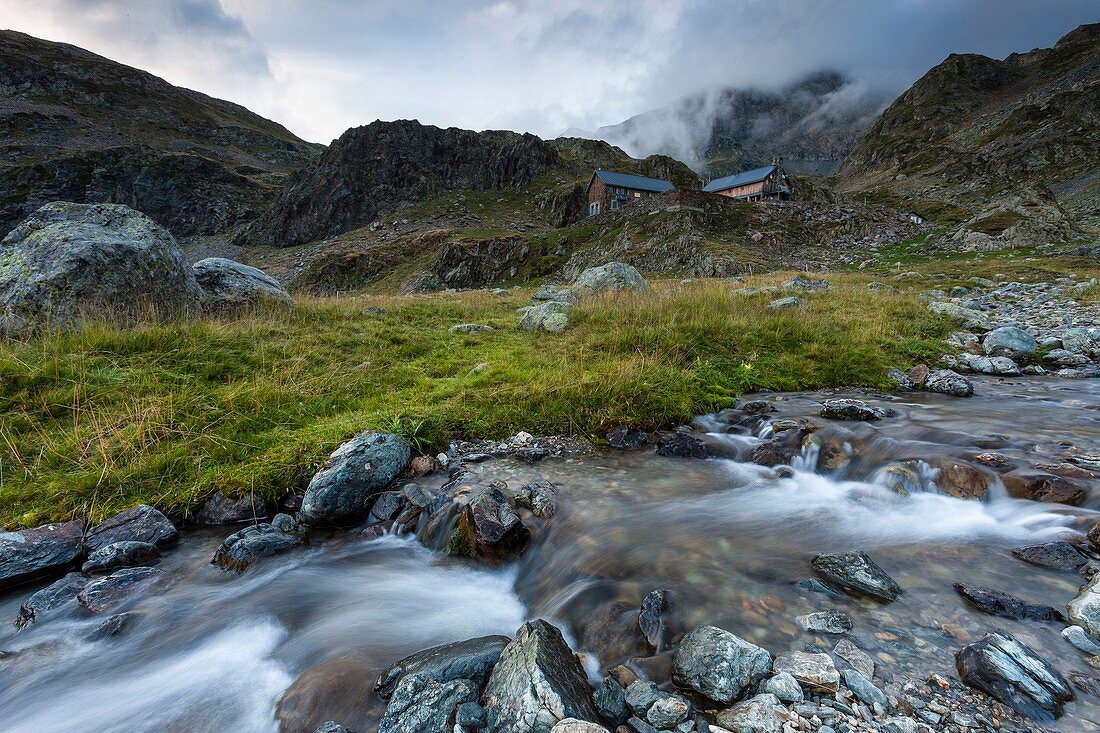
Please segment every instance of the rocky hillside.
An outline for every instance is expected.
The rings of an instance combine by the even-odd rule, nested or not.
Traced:
[[[777,155],[782,155],[790,172],[821,175],[834,173],[888,100],[859,86],[837,72],[820,72],[781,89],[728,88],[688,97],[675,104],[632,117],[620,124],[602,127],[592,135],[638,154],[664,153],[686,160],[710,178],[766,164]]]
[[[1100,24],[1081,26],[1061,39],[1053,48],[1013,54],[1002,61],[974,54],[953,55],[927,73],[886,110],[845,162],[840,175],[845,190],[875,193],[883,200],[899,202],[957,227],[955,238],[976,248],[1017,242],[1062,240],[1081,235],[1077,225],[1100,226],[1100,168],[1097,164],[1100,134]]]
[[[240,106],[172,85],[150,74],[69,45],[42,40],[14,31],[0,31],[0,234],[10,231],[24,218],[50,200],[126,204],[145,213],[180,236],[218,232],[252,218],[273,199],[288,172],[313,160],[322,147],[300,140],[283,127]]]

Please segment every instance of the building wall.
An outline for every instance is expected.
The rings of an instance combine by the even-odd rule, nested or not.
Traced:
[[[599,201],[599,213],[601,214],[616,210],[612,208],[612,201],[618,196],[620,191],[626,196],[626,200],[619,203],[620,208],[635,201],[651,197],[658,194],[647,191],[638,191],[633,189],[608,186],[596,175],[592,181],[588,191],[588,215],[593,215],[592,204]]]
[[[756,182],[758,183],[749,184],[719,191],[715,192],[719,195],[726,196],[734,198],[762,193],[764,189],[764,182]]]

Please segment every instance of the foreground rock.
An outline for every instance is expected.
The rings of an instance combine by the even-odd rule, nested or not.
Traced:
[[[378,677],[374,687],[376,694],[385,699],[389,699],[404,676],[411,674],[422,674],[439,682],[465,679],[473,681],[479,690],[483,687],[510,639],[501,635],[491,635],[432,647],[415,653],[397,662]]]
[[[741,732],[746,730],[755,733],[782,733],[787,711],[774,694],[762,693],[742,702],[727,710],[721,711],[717,717],[718,725],[724,730]]]
[[[204,293],[203,306],[212,311],[231,311],[240,308],[264,304],[283,306],[293,306],[293,299],[278,281],[256,268],[226,258],[210,257],[198,261],[192,267],[195,278]]]
[[[1063,539],[1046,543],[1013,549],[1012,554],[1023,561],[1036,565],[1058,569],[1071,570],[1079,569],[1087,563],[1087,559],[1071,544]]]
[[[1017,326],[1005,326],[990,331],[985,337],[982,343],[986,354],[992,357],[1006,357],[1015,361],[1028,358],[1035,354],[1037,347],[1036,339],[1030,334]]]
[[[1064,616],[1057,610],[1051,607],[1029,603],[1003,592],[965,583],[956,583],[953,588],[974,607],[987,614],[1018,620],[1055,621],[1064,621]]]
[[[15,622],[16,628],[21,629],[30,624],[38,622],[51,611],[74,602],[78,593],[88,584],[88,579],[79,573],[70,573],[45,588],[35,593],[21,605]]]
[[[1088,495],[1088,489],[1081,484],[1064,477],[1039,471],[1023,470],[1014,470],[1002,475],[1001,478],[1010,496],[1035,501],[1080,505]]]
[[[229,570],[242,571],[248,568],[260,559],[285,552],[303,543],[302,538],[294,533],[285,531],[271,524],[261,524],[246,527],[226,538],[215,552],[211,562]]]
[[[781,655],[776,658],[772,669],[778,674],[783,673],[789,674],[805,689],[812,691],[820,691],[824,690],[835,692],[839,687],[840,675],[832,660],[828,654],[793,651]]]
[[[160,511],[148,505],[142,504],[130,508],[108,519],[90,529],[84,542],[90,553],[114,543],[125,541],[147,542],[159,546],[169,545],[178,540],[178,530]]]
[[[488,729],[491,733],[509,733],[513,732],[548,733],[559,721],[570,718],[592,721],[598,720],[586,676],[577,658],[568,647],[558,629],[542,620],[535,620],[524,624],[503,651],[484,691],[483,701],[490,718]]]
[[[922,385],[926,391],[960,397],[972,396],[974,391],[972,382],[961,375],[949,369],[943,369],[930,372]]]
[[[769,673],[772,663],[771,655],[768,651],[715,626],[702,626],[694,629],[684,636],[673,658],[672,678],[675,685],[681,689],[693,691],[720,705],[729,705],[741,697],[746,690],[759,684]]]
[[[595,293],[622,290],[647,291],[649,286],[638,270],[631,265],[619,262],[613,262],[603,265],[586,269],[578,276],[571,289],[583,293]]]
[[[88,610],[97,613],[114,609],[122,605],[132,598],[166,579],[167,575],[159,569],[148,567],[136,567],[123,569],[90,582],[77,596],[78,602]]]
[[[1072,700],[1074,696],[1066,680],[1032,650],[1007,633],[998,632],[987,635],[981,640],[965,647],[956,654],[956,666],[963,681],[968,685],[984,692],[1017,711],[1036,720],[1050,720],[1061,716],[1063,703]]]
[[[101,572],[123,567],[150,565],[156,562],[161,555],[156,545],[147,542],[133,541],[123,541],[107,545],[90,554],[88,559],[80,569],[85,573]]]
[[[571,303],[560,301],[549,301],[522,309],[522,316],[519,324],[521,329],[533,331],[545,331],[553,333],[559,333],[565,330],[569,323],[569,315],[574,307]]]
[[[1075,625],[1082,627],[1093,639],[1100,640],[1100,573],[1092,577],[1080,590],[1078,594],[1067,606],[1067,612],[1070,622]]]
[[[0,591],[31,581],[59,574],[73,565],[82,552],[83,521],[76,520],[66,523],[45,525],[17,532],[0,532]]]
[[[389,433],[365,433],[343,444],[332,453],[325,465],[312,479],[303,498],[298,518],[305,523],[320,526],[350,526],[363,521],[368,517],[371,500],[385,489],[411,462],[411,449],[408,443],[400,437]]]
[[[520,554],[526,549],[531,533],[522,522],[508,496],[497,486],[492,485],[481,490],[469,503],[460,514],[457,526],[451,539],[449,549],[454,554],[479,557],[489,560],[505,560]]]
[[[48,325],[73,325],[85,317],[134,317],[142,315],[171,318],[197,309],[204,295],[172,235],[150,218],[123,205],[57,202],[44,205],[0,242],[0,333],[13,333]]]
[[[871,406],[861,400],[843,398],[826,400],[822,405],[820,416],[828,419],[854,421],[871,421],[881,419],[887,415],[887,411],[881,408]]]
[[[892,602],[901,592],[901,587],[864,552],[856,551],[852,552],[818,554],[812,558],[811,564],[818,573],[841,588],[885,602]]]
[[[410,674],[403,678],[394,691],[386,710],[379,724],[378,733],[451,733],[455,726],[455,715],[458,707],[464,703],[477,701],[478,689],[471,681],[463,679],[439,682],[424,674]]]

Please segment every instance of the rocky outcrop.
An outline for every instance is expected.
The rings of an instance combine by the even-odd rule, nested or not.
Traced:
[[[50,524],[16,532],[0,532],[0,591],[28,582],[60,574],[73,565],[82,552],[83,521],[76,520],[65,523]]]
[[[390,433],[366,433],[344,443],[332,453],[325,465],[311,480],[302,501],[298,519],[308,524],[320,526],[351,526],[366,519],[371,507],[370,503],[374,496],[382,492],[411,462],[411,448],[404,439]]]
[[[479,690],[485,685],[493,668],[510,640],[507,636],[494,635],[474,638],[432,647],[415,653],[397,662],[379,675],[374,687],[376,694],[384,699],[389,699],[404,676],[412,674],[421,674],[439,682],[445,682],[462,679],[471,680]]]
[[[328,147],[319,160],[295,174],[271,208],[250,229],[249,242],[283,247],[328,237],[371,222],[384,209],[449,190],[464,189],[483,190],[517,188],[527,185],[560,160],[554,148],[533,135],[499,131],[475,132],[453,128],[443,129],[407,120],[379,122],[348,130]]]
[[[1073,693],[1063,676],[1028,647],[1005,632],[988,634],[979,641],[965,647],[956,653],[956,666],[963,681],[968,685],[984,692],[1017,711],[1037,720],[1050,720],[1061,716],[1063,703],[1073,699]]]
[[[729,632],[713,626],[702,626],[692,630],[683,637],[673,659],[672,680],[677,687],[697,693],[719,705],[728,705],[739,699],[747,690],[763,681],[771,670],[772,660],[769,652],[740,638]]]
[[[231,311],[244,307],[262,305],[293,306],[293,299],[280,283],[259,269],[224,258],[210,257],[196,262],[192,267],[195,278],[203,292],[203,308],[217,312]]]
[[[592,721],[599,720],[584,671],[557,628],[542,620],[535,620],[524,624],[503,651],[484,691],[483,702],[489,716],[490,723],[487,729],[490,733],[548,733],[559,721],[570,718]]]
[[[178,538],[178,530],[160,511],[148,505],[142,504],[130,508],[93,527],[88,531],[85,544],[89,552],[93,553],[102,548],[115,543],[125,541],[147,542],[159,546],[172,545]]]
[[[42,207],[3,239],[0,249],[0,332],[15,333],[50,324],[71,325],[85,317],[128,318],[150,315],[169,319],[198,309],[204,295],[171,234],[141,213],[122,205],[55,203]]]

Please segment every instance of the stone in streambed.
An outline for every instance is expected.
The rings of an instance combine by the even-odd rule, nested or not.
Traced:
[[[660,434],[656,454],[663,456],[690,458],[706,458],[709,454],[706,444],[701,440],[685,433],[676,432]]]
[[[1063,539],[1046,543],[1013,549],[1011,554],[1024,561],[1036,565],[1058,569],[1075,570],[1084,566],[1088,560],[1071,544]]]
[[[989,633],[981,640],[962,648],[956,655],[956,667],[964,683],[986,693],[1020,713],[1041,721],[1051,720],[1061,716],[1063,704],[1073,699],[1073,693],[1063,676],[1032,650],[1005,632]]]
[[[1095,656],[1100,655],[1100,644],[1089,636],[1082,627],[1074,625],[1064,628],[1061,633],[1062,636],[1080,651],[1091,656]]]
[[[37,623],[49,612],[67,605],[76,601],[77,594],[87,585],[88,579],[79,573],[70,573],[55,582],[30,596],[20,607],[15,623],[16,628],[21,629],[32,623]]]
[[[522,486],[515,496],[515,504],[530,510],[536,517],[547,519],[553,516],[557,510],[557,502],[558,488],[552,483],[545,480],[536,480]]]
[[[787,710],[774,695],[762,693],[718,713],[717,720],[719,727],[729,731],[751,731],[755,733],[782,733],[784,723],[787,717]]]
[[[506,560],[520,554],[525,550],[531,534],[516,512],[510,500],[497,485],[490,485],[479,492],[462,510],[448,545],[450,554],[470,556],[496,561]]]
[[[158,569],[150,567],[133,567],[119,570],[90,582],[77,595],[78,602],[88,610],[97,613],[113,609],[162,582],[167,578],[167,574]]]
[[[1091,578],[1080,590],[1075,598],[1071,600],[1067,606],[1067,615],[1072,624],[1082,627],[1093,639],[1100,640],[1100,572]]]
[[[725,630],[712,626],[701,626],[690,631],[683,637],[673,659],[672,681],[679,689],[691,690],[720,705],[728,705],[741,697],[748,688],[756,686],[767,676],[771,668],[771,656],[769,652]]]
[[[875,421],[887,416],[887,410],[869,405],[862,400],[843,398],[825,400],[820,411],[820,416],[827,419],[850,421]]]
[[[888,706],[888,699],[884,692],[860,672],[854,669],[845,669],[843,673],[844,683],[856,696],[860,700],[870,706],[877,704],[884,707]]]
[[[1061,612],[1049,606],[1031,604],[1001,591],[964,583],[954,583],[955,590],[974,607],[987,614],[1018,620],[1055,621],[1065,621]]]
[[[357,732],[333,721],[327,721],[318,727],[317,727],[314,733],[355,733]]]
[[[633,430],[625,426],[620,426],[613,429],[607,434],[606,438],[610,446],[619,450],[634,451],[640,450],[646,446],[649,442],[649,435],[643,431]]]
[[[796,617],[796,621],[803,630],[818,633],[842,634],[852,630],[853,624],[850,618],[842,612],[834,610],[818,612]]]
[[[646,715],[646,721],[661,730],[670,730],[685,720],[691,711],[691,706],[688,701],[678,696],[665,694],[661,696],[649,709]]]
[[[601,718],[615,725],[619,725],[625,722],[631,713],[626,701],[625,691],[618,681],[609,676],[604,678],[603,683],[593,694],[593,700],[595,707]]]
[[[442,683],[457,679],[467,679],[473,681],[479,688],[483,687],[502,652],[510,641],[508,637],[500,635],[490,635],[436,646],[417,652],[402,659],[383,672],[375,682],[374,690],[381,699],[389,699],[402,677],[407,674],[423,674]]]
[[[649,710],[661,697],[662,693],[655,683],[648,680],[637,679],[626,688],[625,695],[625,700],[630,711],[643,720],[647,715]]]
[[[411,674],[404,677],[394,690],[378,728],[378,733],[449,733],[453,730],[457,709],[462,704],[476,701],[479,691],[474,683],[463,679],[439,682],[424,674]]]
[[[160,511],[148,505],[141,504],[132,507],[106,520],[90,529],[85,540],[85,544],[89,552],[94,552],[108,545],[123,541],[134,541],[151,543],[160,547],[172,544],[178,540],[178,530]]]
[[[369,711],[374,700],[370,682],[372,670],[360,661],[344,658],[323,662],[305,670],[282,695],[276,705],[275,715],[280,731],[312,731],[321,721],[338,720],[351,727],[364,731],[376,724]]]
[[[848,639],[843,639],[836,644],[833,652],[836,656],[846,662],[868,679],[873,679],[875,670],[875,664],[872,658],[865,652]]]
[[[787,672],[780,672],[765,681],[760,688],[761,692],[775,695],[782,703],[795,703],[804,701],[804,694],[797,680]]]
[[[1060,503],[1072,505],[1080,505],[1088,495],[1087,488],[1069,478],[1043,472],[1024,469],[1011,471],[1002,475],[1001,477],[1007,491],[1011,497],[1043,502]]]
[[[60,574],[73,565],[82,552],[83,522],[78,519],[67,523],[50,524],[16,532],[0,532],[0,591],[28,582]]]
[[[551,730],[551,733],[609,733],[606,728],[591,722],[580,720],[573,718],[569,718],[558,721]]]
[[[118,568],[148,565],[154,564],[161,556],[159,549],[153,543],[134,541],[123,541],[114,543],[103,547],[90,554],[88,559],[81,567],[82,572],[86,573],[101,572]]]
[[[649,645],[658,651],[662,645],[664,634],[664,625],[663,614],[668,608],[670,600],[670,594],[668,590],[653,590],[646,595],[641,604],[638,619],[639,629]]]
[[[892,602],[902,591],[896,582],[865,553],[860,551],[825,553],[815,555],[811,561],[814,570],[828,580],[848,591],[868,596],[883,602]]]
[[[775,660],[773,667],[774,673],[788,673],[805,689],[817,692],[824,690],[835,692],[839,686],[840,675],[829,655],[822,653],[815,653],[792,651],[778,656]]]
[[[941,369],[929,373],[923,385],[925,391],[960,397],[968,397],[973,395],[974,391],[972,382],[961,375],[949,369]]]
[[[986,354],[993,357],[1006,357],[1016,361],[1034,355],[1037,349],[1037,344],[1034,337],[1019,327],[1013,326],[1004,326],[993,330],[987,333],[982,343]]]
[[[261,559],[285,552],[303,543],[302,538],[296,534],[285,532],[270,524],[260,524],[246,527],[226,538],[215,552],[211,562],[228,570],[243,571]]]
[[[303,522],[320,526],[350,526],[365,520],[369,513],[370,501],[387,487],[411,462],[411,447],[402,437],[388,433],[366,433],[344,443],[332,453],[325,465],[312,479],[303,498],[299,518]]]

